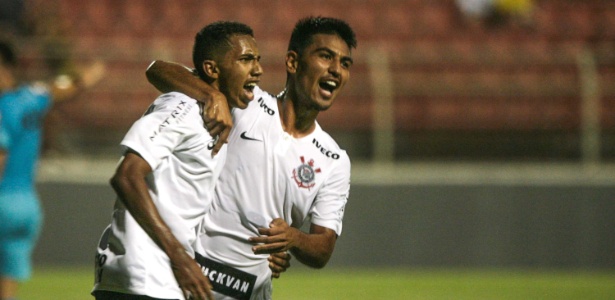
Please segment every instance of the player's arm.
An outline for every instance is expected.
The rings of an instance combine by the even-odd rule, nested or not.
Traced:
[[[338,234],[341,233],[344,211],[348,196],[350,185],[350,162],[347,156],[344,156],[333,170],[323,187],[319,189],[316,199],[311,208],[311,226],[308,234],[296,228],[291,227],[282,219],[275,219],[270,223],[269,228],[259,228],[260,236],[250,238],[249,241],[255,244],[252,249],[254,253],[272,253],[290,250],[297,260],[306,265],[315,268],[321,268],[325,266],[333,253]]]
[[[252,237],[248,240],[256,245],[251,248],[255,254],[262,254],[289,251],[294,255],[297,260],[306,265],[315,268],[323,268],[327,263],[332,255],[337,237],[336,233],[331,229],[314,224],[311,225],[309,234],[295,228],[291,227],[282,219],[279,218],[272,221],[269,228],[259,228],[260,237]]]
[[[105,65],[101,62],[95,62],[79,71],[78,71],[76,75],[72,75],[64,74],[56,76],[53,81],[48,84],[54,102],[57,103],[73,99],[80,92],[93,86],[102,79],[106,71]]]
[[[218,152],[223,144],[227,142],[228,136],[232,127],[232,119],[226,98],[222,93],[202,80],[190,69],[180,64],[156,60],[150,64],[146,71],[146,76],[149,82],[160,91],[165,93],[175,91],[180,92],[189,96],[204,104],[203,119],[206,127],[211,136],[218,136],[219,139],[213,151],[214,154]]]
[[[153,171],[147,161],[133,151],[128,151],[120,164],[111,180],[111,184],[118,196],[136,221],[152,239],[169,257],[172,269],[180,287],[185,294],[189,293],[198,299],[213,299],[211,292],[211,286],[208,280],[203,274],[194,259],[188,255],[185,249],[175,237],[171,230],[161,217],[149,194],[145,177]]]
[[[306,265],[315,268],[323,268],[329,260],[333,252],[337,238],[336,233],[331,229],[317,225],[311,224],[309,233],[305,233],[297,229],[295,229],[298,233],[294,243],[295,244],[290,250],[297,260]]]

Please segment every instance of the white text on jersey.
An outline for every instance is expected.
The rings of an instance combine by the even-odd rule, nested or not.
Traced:
[[[340,158],[340,155],[324,148],[316,139],[313,139],[312,143],[319,149],[321,153],[325,155],[325,156],[336,160]]]

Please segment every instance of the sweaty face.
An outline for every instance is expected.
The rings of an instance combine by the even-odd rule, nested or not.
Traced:
[[[296,76],[296,87],[299,97],[299,101],[320,111],[328,109],[348,80],[350,75],[349,69],[352,65],[352,60],[349,47],[338,35],[332,34],[317,34],[312,37],[312,43],[304,49],[303,53],[299,55]]]
[[[246,108],[248,104],[254,97],[254,87],[259,83],[262,72],[262,68],[259,62],[260,56],[256,42],[253,37],[246,35],[234,35],[230,40],[232,47],[218,64],[220,71],[220,91],[225,94],[230,106],[242,109]]]

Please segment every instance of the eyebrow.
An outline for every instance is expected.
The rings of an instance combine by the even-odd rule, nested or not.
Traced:
[[[258,55],[256,55],[252,53],[244,53],[246,54],[242,54],[238,57],[241,58],[259,59],[262,56]]]
[[[322,47],[315,49],[315,52],[324,51],[325,51],[331,54],[337,55],[337,53],[329,48],[327,47]],[[352,64],[354,63],[353,59],[349,56],[343,55],[342,57],[341,55],[340,61],[346,62],[350,62]]]

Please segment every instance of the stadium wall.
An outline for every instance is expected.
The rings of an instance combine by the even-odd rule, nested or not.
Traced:
[[[337,267],[494,267],[602,269],[615,267],[612,251],[615,247],[615,200],[615,184],[608,174],[613,174],[612,169],[602,173],[605,180],[585,179],[582,175],[573,180],[546,173],[523,176],[524,180],[514,182],[506,178],[484,172],[482,178],[471,169],[463,168],[467,173],[474,173],[473,179],[468,179],[458,169],[455,176],[450,176],[451,167],[435,171],[435,166],[416,167],[415,177],[401,178],[395,175],[388,179],[361,167],[353,168],[354,182],[346,211],[343,231],[329,265]],[[98,236],[110,220],[114,194],[110,187],[103,182],[90,183],[84,182],[71,183],[54,180],[42,180],[38,185],[45,212],[45,224],[34,257],[36,265],[75,265],[92,264]],[[501,169],[499,174],[511,173]],[[364,174],[355,176],[358,171]]]

